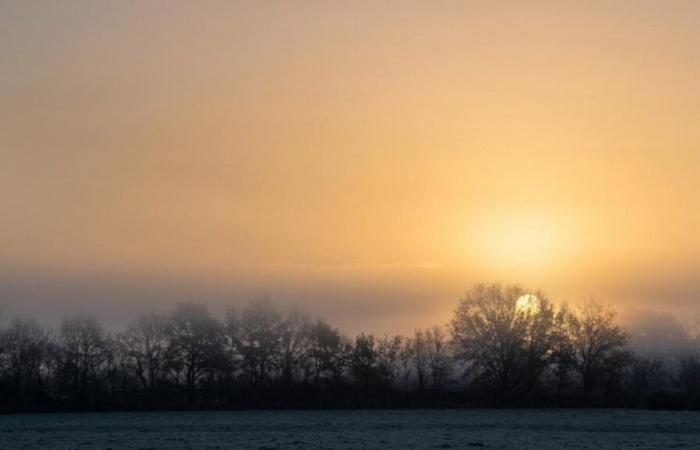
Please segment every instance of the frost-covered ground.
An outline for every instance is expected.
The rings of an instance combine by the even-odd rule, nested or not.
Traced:
[[[700,413],[611,410],[392,410],[388,411],[293,411],[197,412],[16,415],[0,416],[0,449],[203,449],[352,448],[361,449],[382,448],[405,449],[476,448],[550,449],[561,448],[611,449],[616,448],[700,448]]]

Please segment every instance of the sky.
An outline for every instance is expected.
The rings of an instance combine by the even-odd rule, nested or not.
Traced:
[[[31,314],[49,322],[77,312],[92,312],[117,327],[141,313],[166,309],[180,301],[207,301],[213,310],[261,296],[308,307],[349,331],[402,332],[447,321],[462,294],[477,282],[517,283],[547,292],[552,299],[575,303],[593,296],[616,307],[626,317],[672,316],[682,321],[700,320],[700,28],[700,3],[693,1],[433,1],[429,2],[253,1],[0,1],[0,304],[8,314]]]

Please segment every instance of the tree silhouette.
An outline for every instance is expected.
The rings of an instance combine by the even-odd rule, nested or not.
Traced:
[[[107,374],[107,366],[112,348],[109,338],[97,321],[96,317],[89,315],[79,315],[64,320],[60,326],[54,355],[56,359],[56,376],[59,387],[74,408],[93,410]]]
[[[0,346],[2,350],[1,366],[9,378],[18,408],[23,411],[27,411],[31,403],[40,393],[43,384],[42,375],[43,363],[49,352],[49,334],[32,318],[15,318],[10,323],[8,327],[0,332]]]
[[[626,331],[614,322],[615,312],[595,301],[571,310],[565,303],[557,307],[541,292],[534,293],[537,302],[529,304],[528,292],[518,286],[476,285],[460,300],[447,330],[439,326],[416,330],[410,338],[396,335],[379,338],[365,332],[350,338],[324,320],[316,319],[299,310],[279,310],[269,300],[259,299],[240,307],[229,307],[222,321],[211,315],[205,304],[180,303],[168,314],[145,314],[113,336],[103,330],[95,316],[79,315],[65,319],[54,333],[29,318],[14,318],[0,327],[0,411],[99,410],[269,407],[386,407],[463,405],[524,404],[529,406],[576,405],[687,408],[700,408],[700,361],[692,350],[679,359],[652,360],[632,355]]]
[[[130,373],[134,374],[142,389],[146,393],[150,404],[154,404],[156,395],[159,388],[163,383],[167,374],[166,357],[171,355],[166,354],[169,348],[169,325],[166,317],[156,314],[148,314],[140,317],[122,333],[118,335],[118,340],[125,366]]]
[[[190,407],[194,401],[197,383],[207,369],[212,367],[223,359],[223,331],[219,322],[212,317],[204,304],[190,303],[182,303],[177,305],[175,311],[170,315],[166,329],[168,341],[167,356],[168,366],[178,382],[184,375],[185,389],[185,401]]]
[[[248,305],[242,312],[240,320],[239,339],[239,347],[242,360],[243,375],[250,386],[261,387],[269,380],[280,364],[281,334],[282,320],[279,313],[267,299],[259,299]]]
[[[569,337],[574,356],[573,363],[581,378],[585,405],[591,405],[594,389],[602,382],[604,377],[617,377],[624,364],[628,361],[630,354],[626,347],[628,342],[628,335],[622,328],[614,323],[615,312],[596,301],[590,300],[579,309],[577,314],[568,315]]]

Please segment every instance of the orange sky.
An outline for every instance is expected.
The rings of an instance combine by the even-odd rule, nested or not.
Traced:
[[[544,289],[554,298],[574,301],[594,295],[621,308],[667,310],[685,318],[700,317],[700,31],[700,3],[692,1],[580,2],[348,2],[116,1],[28,2],[0,1],[0,301],[12,312],[56,315],[78,309],[128,315],[193,296],[214,302],[266,294],[285,301],[307,302],[349,329],[400,331],[445,320],[462,292],[477,281],[513,281]]]

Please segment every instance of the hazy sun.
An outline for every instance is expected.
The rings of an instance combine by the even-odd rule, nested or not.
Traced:
[[[519,297],[516,301],[516,311],[528,314],[533,314],[539,311],[540,304],[539,299],[534,295],[530,294],[526,294]]]

